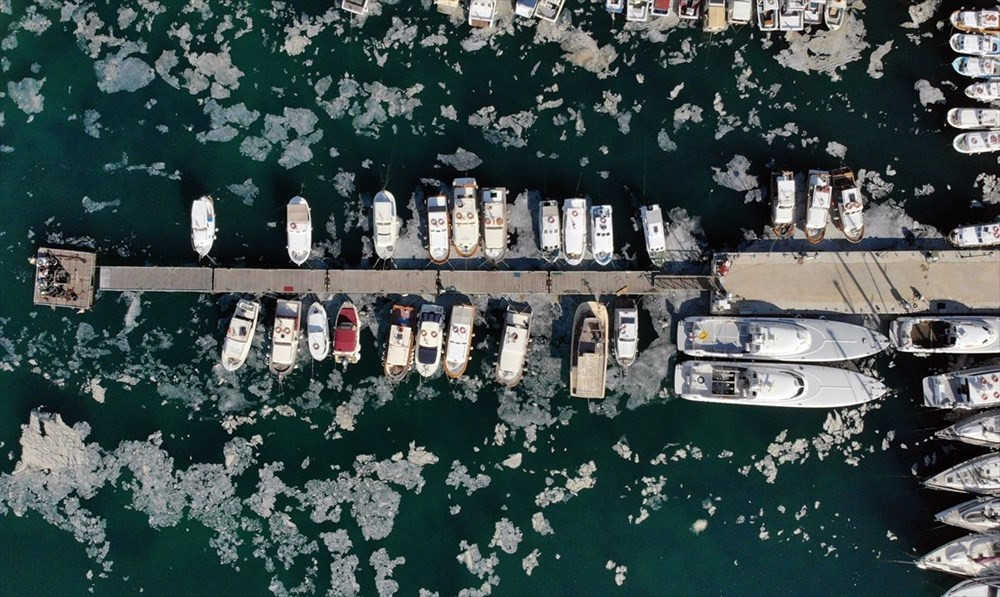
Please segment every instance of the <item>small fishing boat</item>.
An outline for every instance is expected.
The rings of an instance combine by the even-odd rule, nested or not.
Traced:
[[[962,316],[935,316],[901,317],[891,322],[889,330],[891,343],[899,352],[926,353],[979,354],[1000,353],[1000,317],[964,315]]]
[[[948,111],[946,119],[949,125],[956,128],[969,130],[986,129],[1000,129],[1000,109],[957,108],[953,108]]]
[[[436,195],[427,198],[428,244],[428,250],[430,259],[433,263],[442,264],[448,261],[451,249],[449,215],[446,196]]]
[[[451,312],[445,354],[444,369],[447,376],[451,378],[460,378],[465,372],[467,367],[471,349],[476,311],[475,306],[468,304],[457,304],[452,307]]]
[[[937,432],[936,436],[941,439],[959,441],[969,444],[993,448],[1000,447],[1000,410],[991,410],[975,414],[962,420],[946,428]]]
[[[384,370],[386,377],[393,381],[400,381],[408,374],[411,368],[414,338],[413,327],[413,307],[394,305],[391,312],[390,321],[391,322],[384,362]]]
[[[1000,593],[1000,580],[978,579],[971,579],[959,583],[946,592],[942,597],[997,597]]]
[[[1000,497],[987,497],[983,498],[976,498],[944,510],[935,515],[935,519],[940,522],[975,532],[995,532],[1000,531]]]
[[[544,259],[548,262],[553,262],[560,257],[562,240],[558,202],[553,200],[540,201],[539,212],[540,248]]]
[[[766,32],[775,31],[779,28],[778,16],[780,8],[779,0],[757,0],[757,8],[756,6],[758,28],[762,31]]]
[[[582,263],[586,249],[587,233],[587,218],[586,214],[587,204],[586,200],[581,198],[572,198],[565,201],[563,207],[563,254],[567,264],[574,266]]]
[[[917,560],[917,566],[922,569],[933,570],[949,573],[961,576],[980,577],[1000,574],[1000,535],[992,534],[973,534],[955,540],[936,549]]]
[[[976,56],[990,56],[1000,54],[1000,36],[991,35],[960,33],[956,33],[951,36],[949,42],[951,49],[957,53]]]
[[[982,224],[963,226],[954,229],[949,233],[948,238],[949,243],[958,248],[984,248],[1000,245],[1000,223],[991,223],[989,224]]]
[[[441,367],[441,357],[444,335],[445,309],[437,304],[424,304],[419,311],[418,320],[418,331],[415,358],[417,371],[423,378],[428,378],[438,373]]]
[[[795,185],[794,174],[790,171],[780,171],[772,174],[771,192],[772,202],[772,228],[776,236],[780,239],[790,238],[794,232],[795,216]]]
[[[461,257],[466,258],[472,257],[479,251],[480,229],[476,195],[477,195],[478,186],[474,178],[460,178],[453,181],[452,230],[453,236],[452,240],[457,254]]]
[[[711,316],[696,316],[683,319],[678,326],[676,342],[678,350],[688,355],[701,358],[719,358],[803,362],[827,362],[860,359],[879,353],[889,347],[889,340],[880,333],[858,325],[824,319]]]
[[[291,261],[297,265],[302,265],[308,258],[311,252],[312,237],[311,214],[310,208],[306,200],[299,195],[291,199],[287,205],[286,211],[287,241],[287,249]]]
[[[824,16],[824,23],[829,30],[834,31],[840,29],[846,20],[847,0],[827,0]]]
[[[625,11],[625,0],[605,0],[605,8],[609,13],[614,14],[619,14]]]
[[[806,26],[815,26],[823,23],[824,12],[826,0],[808,0],[805,4],[803,19]]]
[[[532,315],[530,311],[519,311],[508,305],[505,319],[495,372],[496,379],[504,386],[513,387],[517,385],[523,377],[525,360],[529,341]]]
[[[221,361],[224,369],[228,371],[236,371],[244,364],[251,348],[261,308],[260,302],[242,299],[237,304],[236,310],[229,324],[222,348],[221,355]]]
[[[394,254],[398,238],[400,224],[397,216],[395,198],[389,191],[383,189],[376,194],[373,201],[374,241],[376,255],[382,259],[390,259]]]
[[[853,171],[846,168],[840,168],[831,172],[831,184],[837,197],[838,217],[838,226],[848,241],[852,243],[857,243],[864,239],[865,229],[863,217],[864,200],[856,181]]]
[[[517,0],[515,6],[515,14],[525,18],[532,18],[535,14],[537,6],[538,0]]]
[[[483,28],[492,27],[494,23],[496,15],[496,0],[470,0],[468,7],[468,21],[469,25],[475,28]]]
[[[596,263],[603,266],[610,265],[614,254],[612,218],[613,214],[611,205],[600,205],[591,207],[591,221],[590,225],[591,237],[591,248]]]
[[[954,70],[958,73],[964,76],[974,78],[996,78],[1000,77],[1000,58],[992,57],[962,56],[955,59],[952,63]]]
[[[886,392],[886,387],[876,379],[856,372],[838,368],[810,365],[776,363],[772,364],[708,361],[687,361],[675,367],[675,393],[687,400],[716,403],[805,408],[838,408],[857,405],[877,399]]]
[[[708,0],[707,7],[705,14],[704,31],[709,32],[722,32],[728,27],[726,0]],[[700,12],[700,3],[694,7],[695,13],[695,18],[697,18],[697,13]]]
[[[484,188],[482,192],[483,234],[482,232],[484,255],[493,262],[501,261],[504,257],[507,249],[508,230],[507,213],[507,188]]]
[[[1000,100],[1000,81],[974,83],[966,87],[964,91],[965,95],[969,98],[987,102]]]
[[[1000,495],[1000,453],[990,453],[973,458],[946,470],[925,480],[924,485],[929,488],[951,491],[987,495]]]
[[[806,217],[806,223],[804,228],[806,239],[811,243],[815,244],[820,242],[824,239],[829,219],[830,210],[832,203],[833,190],[830,181],[829,172],[817,170],[810,170],[808,175],[809,179],[809,204]]]
[[[683,20],[696,20],[701,16],[702,0],[677,0],[677,5],[678,17]],[[713,0],[709,0],[710,5]]]
[[[784,31],[802,31],[805,25],[804,20],[804,13],[805,9],[804,0],[782,0],[778,16],[779,24],[779,30]]]
[[[270,370],[281,379],[291,372],[295,365],[298,356],[302,301],[278,299],[276,306],[273,334],[272,335],[272,347],[269,365]]]
[[[975,409],[1000,406],[1000,366],[995,365],[924,377],[922,385],[925,406],[929,407],[951,409]]]
[[[604,305],[595,301],[588,301],[579,305],[574,316],[572,341],[571,346],[570,376],[569,387],[571,396],[592,399],[604,399],[606,388],[606,373],[609,343],[608,332],[608,314]]]
[[[1000,11],[994,10],[957,10],[952,13],[949,19],[954,28],[961,30],[976,33],[1000,33]]]
[[[333,356],[336,363],[351,364],[359,362],[360,358],[360,338],[359,317],[357,308],[348,300],[342,304],[337,313],[333,337]]]
[[[638,312],[635,302],[629,299],[622,299],[615,306],[614,312],[615,338],[615,357],[618,364],[624,368],[629,367],[634,361],[637,356],[638,348]]]
[[[983,131],[962,133],[956,136],[953,142],[953,146],[956,151],[965,154],[974,154],[995,152],[1000,150],[1000,130],[992,130],[988,131]]]
[[[673,11],[674,0],[653,0],[650,12],[653,17],[662,17],[669,16]]]
[[[753,18],[754,6],[752,0],[730,0],[728,10],[728,22],[734,25],[745,25],[750,23]]]
[[[650,16],[650,8],[651,0],[626,0],[626,20],[632,22],[645,22],[649,20]]]
[[[216,224],[214,208],[214,202],[211,196],[206,195],[199,198],[192,203],[191,214],[191,235],[193,248],[198,255],[199,259],[206,257],[210,251],[216,238]]]
[[[364,16],[367,13],[369,0],[342,0],[341,5],[341,9],[355,14],[360,16]]]
[[[667,259],[666,241],[662,213],[660,205],[642,206],[640,212],[647,252],[652,263],[656,267],[662,267]]]
[[[553,23],[557,21],[563,7],[565,0],[539,0],[536,12],[536,16],[541,20]]]
[[[307,339],[310,353],[313,359],[317,361],[322,361],[329,355],[330,345],[329,322],[328,315],[323,304],[317,301],[311,304],[307,313]]]

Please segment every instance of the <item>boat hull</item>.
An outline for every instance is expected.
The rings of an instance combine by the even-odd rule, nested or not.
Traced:
[[[399,224],[394,196],[388,191],[383,189],[376,194],[373,203],[373,229],[375,233],[374,251],[380,259],[387,260],[393,258],[398,240]]]
[[[936,436],[941,439],[963,442],[969,444],[993,448],[1000,447],[1000,410],[992,410],[976,414],[961,420],[947,428],[937,432]]]
[[[495,369],[495,377],[500,384],[510,388],[518,385],[523,378],[525,361],[530,337],[532,317],[530,312],[519,312],[509,307],[507,311],[503,330],[501,336],[501,343]]]
[[[949,508],[935,515],[935,519],[942,523],[979,533],[1000,531],[1000,498],[994,497],[977,498]]]
[[[216,238],[216,223],[213,199],[209,196],[204,196],[193,202],[191,211],[192,247],[200,259],[206,257],[210,252]]]
[[[953,409],[979,409],[1000,406],[1000,366],[989,366],[945,374],[925,377],[922,382],[924,406],[936,408]]]
[[[317,361],[321,361],[329,357],[330,347],[329,322],[326,310],[321,303],[315,302],[310,306],[307,317],[307,330],[310,356]]]
[[[450,378],[456,379],[464,375],[467,367],[472,345],[476,310],[472,305],[455,305],[452,309],[448,332],[448,339],[445,351],[444,368],[445,374]]]
[[[359,316],[356,308],[351,302],[345,302],[338,311],[334,331],[333,343],[334,347],[333,354],[335,363],[354,364],[360,361],[360,335]]]
[[[1000,454],[992,453],[974,458],[952,467],[925,480],[924,486],[930,488],[946,491],[977,494],[991,496],[1000,495]]]
[[[252,343],[255,335],[260,313],[260,304],[254,301],[240,300],[237,306],[236,312],[231,320],[227,331],[227,335],[223,343],[221,362],[224,369],[231,372],[238,370],[245,362],[252,347]],[[243,326],[241,333],[237,334],[240,338],[236,341],[230,338],[234,331],[234,326]]]
[[[604,305],[593,300],[580,304],[577,308],[574,318],[571,348],[570,375],[569,389],[572,397],[591,399],[603,399],[606,391],[606,375],[609,339],[608,313]]]
[[[1000,537],[993,534],[973,534],[956,540],[944,545],[922,557],[916,562],[919,568],[939,571],[957,575],[975,577],[997,575],[1000,571]]]

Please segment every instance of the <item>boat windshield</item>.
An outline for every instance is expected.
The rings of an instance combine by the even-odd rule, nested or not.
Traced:
[[[435,363],[437,359],[438,349],[435,347],[419,346],[417,352],[417,362],[421,364],[428,365]]]

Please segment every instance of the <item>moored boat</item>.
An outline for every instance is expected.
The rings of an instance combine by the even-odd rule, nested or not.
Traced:
[[[635,302],[630,299],[621,299],[615,306],[614,311],[615,347],[615,357],[618,364],[624,368],[628,367],[636,360],[638,349],[638,312]]]
[[[301,315],[301,300],[277,300],[272,338],[272,347],[269,364],[269,369],[280,378],[284,378],[294,368],[297,358],[299,347]]]
[[[539,203],[539,230],[540,248],[544,259],[549,262],[555,261],[559,256],[561,252],[562,240],[558,202],[553,200],[546,200]]]
[[[995,580],[987,579],[973,579],[960,582],[946,592],[942,597],[997,597],[1000,593],[1000,579]]]
[[[960,33],[955,33],[950,38],[949,43],[952,50],[958,53],[975,56],[990,56],[1000,54],[1000,36],[991,35]]]
[[[625,11],[626,15],[626,20],[632,22],[645,22],[649,20],[650,16],[650,6],[651,0],[626,0],[626,7]]]
[[[442,264],[448,261],[451,249],[449,215],[446,196],[436,195],[427,198],[428,244],[428,250],[430,259],[433,263]]]
[[[930,488],[956,492],[960,492],[987,495],[1000,495],[1000,453],[990,453],[973,458],[950,468],[925,480],[924,485]]]
[[[973,534],[955,540],[936,549],[917,560],[918,568],[940,571],[957,575],[975,577],[1000,574],[1000,535],[990,534]]]
[[[922,383],[925,406],[937,408],[956,409],[973,409],[1000,406],[1000,365],[995,365],[964,370],[938,375],[924,377]]]
[[[756,10],[757,16],[757,25],[760,30],[766,32],[778,30],[779,25],[778,18],[778,14],[780,9],[779,0],[757,0]]]
[[[810,365],[776,363],[772,364],[731,362],[688,361],[675,366],[675,393],[686,400],[731,404],[805,408],[839,408],[868,402],[882,396],[886,391],[885,386],[877,380],[863,374],[838,368]]]
[[[452,228],[452,242],[459,257],[468,258],[472,257],[479,251],[480,229],[476,195],[477,195],[478,186],[474,178],[460,178],[453,180]]]
[[[835,31],[842,27],[846,20],[847,0],[827,0],[824,15],[824,22],[828,29]]]
[[[624,12],[625,8],[625,0],[605,0],[605,8],[609,13],[614,14],[618,14]]]
[[[260,302],[242,299],[238,301],[236,309],[227,329],[227,333],[223,343],[221,354],[221,361],[224,369],[228,371],[234,371],[238,369],[244,364],[252,345],[261,308]]]
[[[794,174],[790,171],[780,171],[772,174],[771,190],[772,212],[772,229],[778,238],[790,238],[794,232],[795,214],[795,185]]]
[[[996,129],[1000,128],[1000,109],[958,108],[953,108],[948,111],[946,118],[948,124],[955,128],[968,130],[985,129]]]
[[[359,316],[356,307],[349,301],[342,304],[338,310],[335,322],[333,337],[333,355],[336,363],[352,364],[360,361],[360,335]]]
[[[211,196],[206,195],[199,198],[192,203],[191,214],[191,231],[192,247],[201,259],[206,257],[210,251],[216,238],[216,224],[214,206],[214,202]]]
[[[596,263],[603,266],[611,263],[614,253],[612,210],[611,205],[600,205],[591,207],[591,220],[590,224],[591,240],[591,249]]]
[[[823,21],[824,11],[826,0],[808,0],[805,4],[803,18],[805,25],[810,26],[820,25]]]
[[[609,343],[608,332],[609,323],[606,306],[595,301],[581,303],[577,308],[574,316],[570,360],[570,378],[569,387],[571,396],[592,399],[604,399],[606,388],[606,373]]]
[[[963,248],[977,248],[990,247],[1000,245],[1000,223],[991,223],[989,224],[982,224],[963,226],[954,229],[949,233],[948,238],[949,243],[956,247]]]
[[[974,83],[966,87],[964,91],[965,95],[970,98],[982,101],[993,101],[1000,100],[1000,81]]]
[[[959,30],[977,33],[1000,33],[1000,11],[994,10],[957,10],[951,13],[949,19],[952,26]]]
[[[653,0],[650,12],[651,15],[655,17],[662,17],[669,16],[673,11],[674,0]]]
[[[587,207],[586,200],[581,198],[572,198],[565,201],[563,205],[563,255],[569,265],[579,265],[583,260],[586,248],[587,232],[587,216],[586,211]]]
[[[395,198],[389,191],[383,189],[376,194],[373,201],[374,239],[374,249],[377,256],[382,259],[388,259],[392,258],[397,244],[399,228],[399,220],[397,216]]]
[[[457,304],[452,307],[445,351],[444,368],[446,375],[451,378],[461,377],[466,371],[471,350],[476,312],[475,306],[468,304]]]
[[[1000,410],[991,410],[978,413],[961,420],[946,428],[937,432],[936,436],[941,439],[960,441],[968,444],[995,448],[1000,447]]]
[[[535,15],[541,20],[549,22],[556,22],[562,10],[565,0],[539,0]]]
[[[974,154],[995,152],[1000,150],[1000,130],[991,130],[987,131],[982,131],[962,133],[956,136],[953,142],[953,146],[956,151],[965,154]]]
[[[415,353],[415,368],[422,377],[427,378],[437,374],[441,367],[441,356],[444,337],[444,329],[445,311],[443,307],[435,304],[424,304],[419,311],[418,320],[417,337]]]
[[[702,0],[677,0],[677,10],[679,18],[685,20],[695,20],[700,17],[702,8]],[[710,4],[713,0],[709,0]]]
[[[483,189],[482,194],[483,234],[482,234],[484,254],[487,258],[493,261],[499,261],[503,259],[507,249],[508,227],[507,208],[507,191],[504,187]]]
[[[358,15],[363,16],[367,13],[369,0],[342,0],[341,5],[341,9]]]
[[[975,532],[993,532],[1000,531],[1000,497],[987,497],[983,498],[976,498],[949,508],[935,515],[935,519],[940,522]]]
[[[311,252],[312,239],[311,212],[307,202],[302,196],[295,196],[287,203],[286,212],[287,249],[291,261],[297,265],[302,265],[308,258]]]
[[[323,361],[329,354],[330,346],[329,323],[328,315],[324,306],[318,301],[311,303],[307,313],[307,340],[310,353],[313,359],[317,361]]]
[[[493,26],[496,15],[496,4],[497,0],[470,0],[468,7],[468,22],[470,26],[477,28],[485,28]]]
[[[865,229],[863,216],[864,200],[852,170],[845,168],[841,168],[831,172],[831,182],[837,202],[838,216],[838,227],[842,232],[847,240],[852,243],[857,243],[864,239]]]
[[[707,7],[705,11],[705,16],[704,31],[709,32],[720,32],[725,30],[728,26],[726,0],[707,0]],[[700,9],[700,3],[693,8],[697,19],[697,14]]]
[[[964,76],[974,78],[986,78],[988,79],[1000,77],[1000,59],[994,57],[962,56],[955,59],[952,63],[954,70],[958,73]]]
[[[897,350],[902,352],[925,353],[982,354],[1000,353],[1000,317],[964,315],[962,316],[934,316],[900,317],[890,323],[890,341]]]
[[[809,242],[815,244],[820,242],[824,239],[829,219],[833,191],[830,181],[829,172],[817,170],[810,170],[808,183],[809,187],[808,194],[809,202],[804,230],[806,238]]]
[[[730,0],[728,10],[728,22],[734,25],[742,25],[749,24],[753,17],[753,4],[752,0]]]
[[[517,0],[515,6],[515,14],[525,18],[532,18],[535,14],[538,2],[538,0]]]
[[[804,0],[782,0],[778,16],[779,30],[784,31],[800,31],[804,29],[804,12],[805,8],[804,4]]]
[[[511,387],[516,386],[523,377],[525,360],[529,341],[532,315],[530,311],[519,311],[511,306],[507,307],[495,372],[496,379],[504,386]]]
[[[659,205],[641,206],[640,213],[647,252],[652,263],[656,267],[662,267],[667,258],[665,231],[661,209]]]
[[[384,370],[386,377],[393,381],[401,380],[411,371],[414,335],[413,328],[413,308],[408,306],[393,305],[390,317],[390,329],[384,361]]]

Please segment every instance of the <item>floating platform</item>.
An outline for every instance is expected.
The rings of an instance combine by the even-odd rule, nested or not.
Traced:
[[[35,268],[33,303],[37,305],[72,308],[79,310],[87,310],[92,306],[94,297],[94,278],[96,266],[96,253],[91,252],[50,248],[39,248],[33,261]]]

